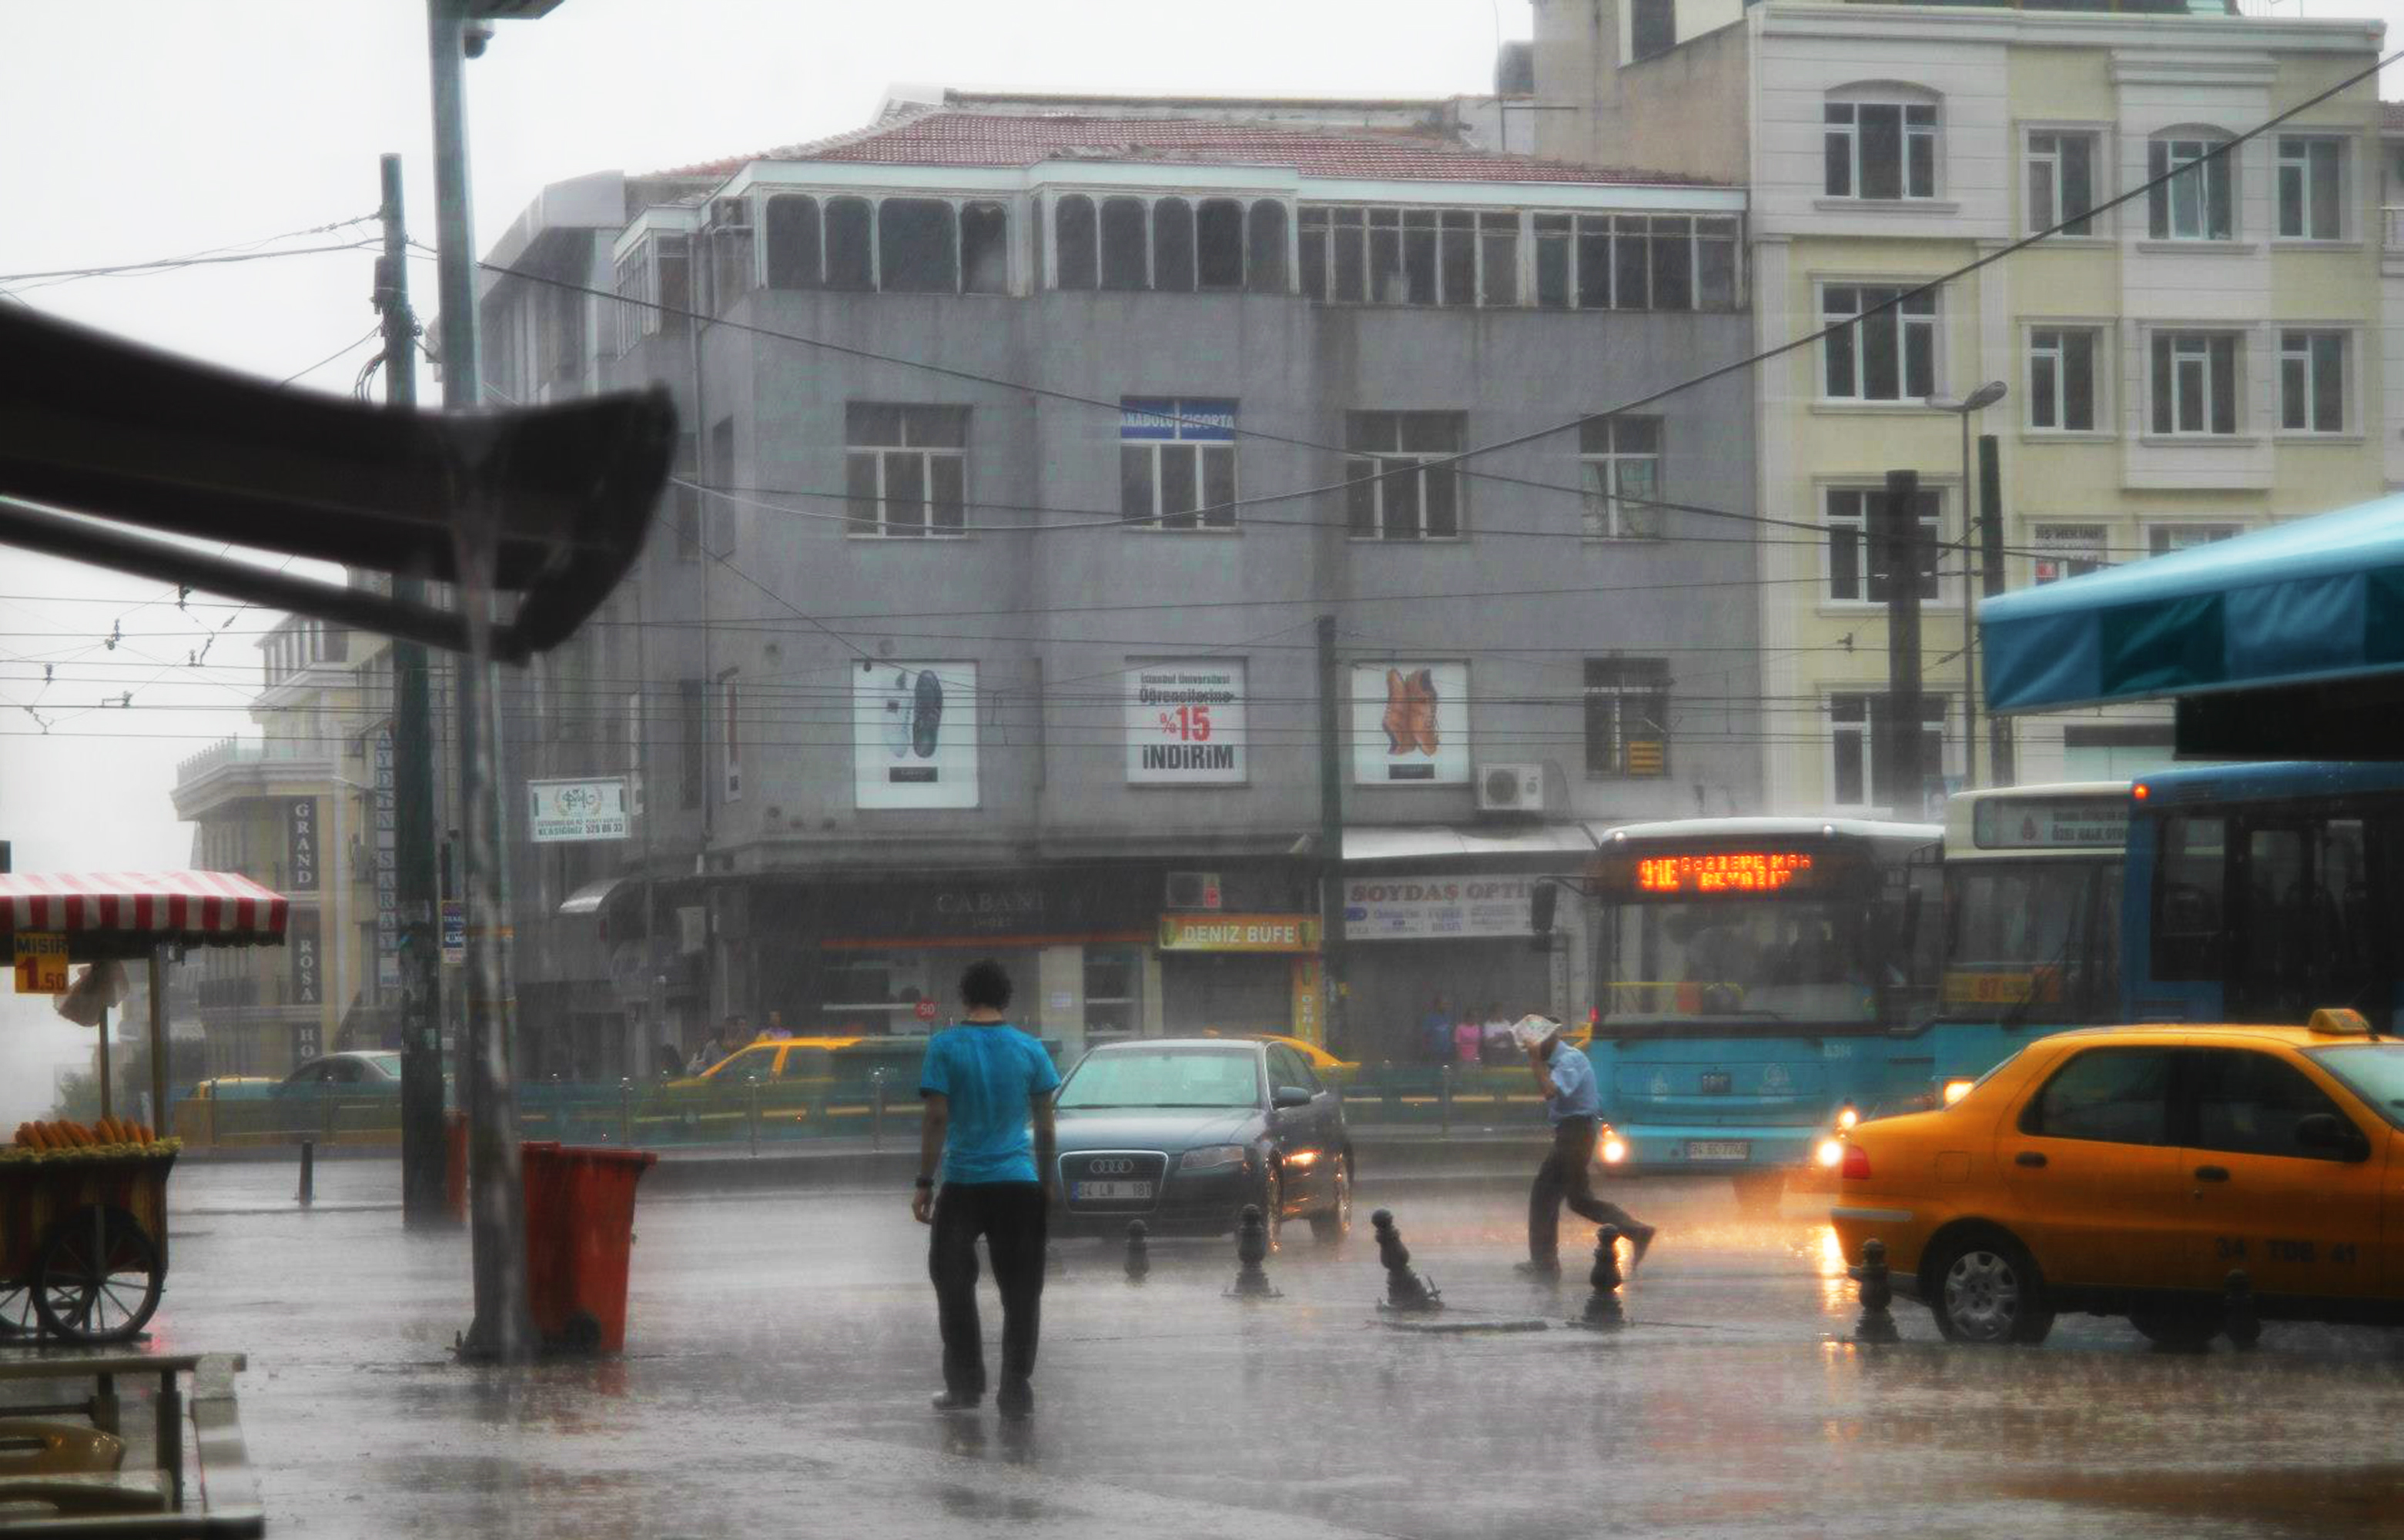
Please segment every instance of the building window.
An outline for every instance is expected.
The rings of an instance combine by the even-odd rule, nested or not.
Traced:
[[[705,682],[697,678],[678,680],[679,806],[688,811],[702,806],[707,744]]]
[[[2282,135],[2278,142],[2277,169],[2278,235],[2287,239],[2334,241],[2342,237],[2343,140],[2333,136]]]
[[[2064,431],[2093,431],[2097,426],[2095,361],[2100,333],[2095,329],[2040,329],[2031,331],[2029,379],[2029,425],[2032,429]]]
[[[967,408],[853,402],[846,406],[846,480],[853,536],[911,538],[964,534]]]
[[[2186,523],[2149,525],[2147,532],[2148,555],[2159,556],[2228,539],[2243,532],[2242,525],[2228,523]]]
[[[1656,416],[1622,415],[1586,420],[1579,427],[1584,532],[1588,539],[1658,539],[1663,531],[1663,510],[1657,505],[1661,493],[1662,419]]]
[[[1936,198],[1937,110],[1935,105],[1859,101],[1826,103],[1824,109],[1824,192],[1828,197],[1875,200]]]
[[[1676,0],[1635,0],[1631,12],[1630,59],[1640,61],[1669,50],[1676,46]]]
[[[1055,207],[1054,223],[1056,287],[1061,289],[1093,289],[1098,286],[1097,218],[1093,200],[1083,194],[1070,194],[1060,198]]]
[[[2061,235],[2082,237],[2093,234],[2091,218],[2086,217],[2095,205],[2094,170],[2098,137],[2094,133],[2032,132],[2027,153],[2028,228],[2033,233],[2060,227]]]
[[[617,292],[621,300],[618,342],[621,355],[631,350],[641,339],[659,333],[680,335],[686,330],[692,303],[690,274],[690,234],[659,231],[639,241],[616,266]]]
[[[2099,525],[2036,525],[2032,530],[2032,543],[2034,553],[2034,581],[2037,585],[2087,574],[2109,565],[2106,528]]]
[[[1168,530],[1225,530],[1235,528],[1237,402],[1228,399],[1130,398],[1122,400],[1121,450],[1123,521],[1129,525]]]
[[[2148,221],[2151,239],[2230,241],[2235,236],[2231,154],[2218,153],[2229,142],[2219,137],[2188,137],[2156,138],[2149,145]]]
[[[1832,285],[1823,287],[1823,325],[1842,327],[1824,339],[1824,394],[1828,399],[1873,401],[1921,400],[1934,394],[1936,297],[1933,287],[1911,292],[1897,287]]]
[[[1223,291],[1284,292],[1286,209],[1278,200],[1202,199],[1198,203],[1172,194],[1153,199],[1120,195],[1102,200],[1097,217],[1092,198],[1073,193],[1059,197],[1054,207],[1055,286],[1063,289],[1111,289],[1167,292]]]
[[[709,278],[713,315],[722,315],[755,287],[755,259],[753,231],[748,205],[745,199],[721,199],[713,203],[706,234],[709,259]]]
[[[767,282],[774,288],[933,293],[1003,293],[1008,287],[1007,212],[999,203],[895,197],[874,202],[861,197],[832,198],[823,205],[807,194],[777,194],[766,200]]]
[[[1884,604],[1888,597],[1888,561],[1884,541],[1872,538],[1873,510],[1887,494],[1883,488],[1828,488],[1825,493],[1828,599],[1838,602]],[[1917,495],[1916,508],[1921,576],[1920,590],[1923,602],[1938,599],[1942,504],[1937,491],[1923,488]]]
[[[1832,805],[1842,807],[1886,807],[1917,818],[1927,802],[1927,789],[1942,785],[1948,698],[1938,693],[1922,696],[1922,739],[1920,763],[1925,785],[1919,795],[1897,798],[1884,747],[1891,735],[1888,698],[1883,693],[1838,693],[1828,697],[1827,711],[1832,760],[1830,787]]]
[[[1232,199],[1205,199],[1196,207],[1195,228],[1196,285],[1204,290],[1237,290],[1245,287],[1246,249],[1243,203]]]
[[[1458,539],[1461,532],[1461,476],[1454,459],[1465,441],[1465,423],[1461,413],[1438,412],[1364,412],[1348,413],[1346,472],[1349,533],[1354,539],[1397,540]]]
[[[1287,292],[1287,212],[1282,202],[1265,199],[1253,202],[1247,214],[1247,262],[1246,284],[1251,292],[1279,294]]]
[[[2158,435],[2234,436],[2239,425],[2240,335],[2232,332],[2156,332],[2151,339],[2151,431]]]
[[[1195,226],[1192,206],[1182,198],[1164,196],[1152,203],[1152,289],[1160,292],[1193,292],[1195,287]]]
[[[656,328],[657,312],[650,307],[651,247],[644,241],[615,263],[615,291],[619,299],[614,343],[616,355],[623,357]]]
[[[1658,777],[1668,774],[1670,681],[1668,665],[1663,659],[1587,659],[1585,665],[1586,772],[1589,779],[1632,777]]]
[[[2345,431],[2345,371],[2346,333],[2340,331],[2285,330],[2281,333],[2280,378],[2281,425],[2284,431],[2335,434]]]

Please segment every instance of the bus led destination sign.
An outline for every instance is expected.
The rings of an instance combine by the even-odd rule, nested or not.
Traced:
[[[1813,855],[1800,851],[1742,851],[1739,850],[1643,858],[1637,862],[1637,888],[1643,892],[1712,894],[1771,892],[1784,888],[1813,870]]]

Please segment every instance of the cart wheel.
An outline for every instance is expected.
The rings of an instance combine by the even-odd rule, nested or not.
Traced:
[[[0,1341],[32,1337],[38,1331],[38,1322],[30,1278],[0,1279]]]
[[[150,1318],[161,1295],[162,1275],[156,1245],[133,1217],[120,1210],[93,1208],[79,1209],[58,1223],[43,1241],[35,1256],[30,1292],[43,1329],[59,1337],[86,1343],[124,1341],[134,1336]]]

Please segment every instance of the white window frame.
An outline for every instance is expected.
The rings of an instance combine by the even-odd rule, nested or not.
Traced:
[[[1828,352],[1838,342],[1834,336],[1822,340],[1817,366],[1819,399],[1831,403],[1922,407],[1943,374],[1941,307],[1937,289],[1927,288],[1894,307],[1896,395],[1877,397],[1865,395],[1867,354],[1865,325],[1857,319],[1885,301],[1872,294],[1907,294],[1922,286],[1917,279],[1884,279],[1866,282],[1842,279],[1823,279],[1817,283],[1820,321],[1824,329],[1850,319],[1854,323],[1848,329],[1852,363],[1851,394],[1829,393]],[[1924,330],[1928,348],[1928,391],[1913,392],[1910,364],[1912,333]],[[1862,297],[1853,309],[1840,313],[1831,308],[1831,293],[1840,289],[1853,290]]]
[[[2355,339],[2350,329],[2335,327],[2282,328],[2279,333],[2279,381],[2278,430],[2283,436],[2337,438],[2354,436],[2357,422],[2351,399],[2353,394]],[[2312,356],[2312,344],[2315,340],[2334,338],[2339,345],[2339,378],[2334,391],[2338,421],[2335,427],[2322,427],[2313,423],[2322,401]],[[2291,369],[2299,364],[2304,427],[2289,426],[2288,418],[2291,402]]]
[[[1871,528],[1873,501],[1885,496],[1885,486],[1852,482],[1822,483],[1817,492],[1822,525],[1820,603],[1824,606],[1851,609],[1883,609],[1887,601],[1883,595],[1872,596],[1876,542]],[[1932,566],[1931,590],[1922,593],[1922,609],[1948,609],[1953,602],[1946,570],[1949,556],[1958,553],[1948,538],[1951,499],[1944,486],[1922,483],[1920,489],[1922,499],[1934,499],[1936,511],[1920,515],[1923,535],[1938,544]],[[1836,595],[1835,536],[1849,530],[1856,543],[1857,595],[1850,597]],[[1858,511],[1838,512],[1835,499],[1859,496]]]
[[[2190,518],[2149,522],[2145,527],[2145,547],[2147,557],[2163,555],[2206,544],[2217,543],[2244,533],[2247,527],[2243,522],[2229,520]],[[2190,532],[2214,531],[2203,539],[2178,540],[2176,532]]]
[[[2221,327],[2162,327],[2146,331],[2145,367],[2147,376],[2145,426],[2149,438],[2227,442],[2244,438],[2249,432],[2247,335],[2243,330]],[[2232,347],[2230,429],[2223,433],[2211,427],[2217,400],[2212,386],[2212,343],[2226,339]],[[2183,407],[2195,393],[2200,393],[2200,428],[2182,428]],[[2157,342],[2168,341],[2167,379],[2156,360]],[[2170,409],[2167,428],[2159,424],[2156,409],[2167,390]],[[2189,364],[2199,365],[2192,389],[2187,379]]]
[[[1931,202],[1942,196],[1942,99],[1915,101],[1904,96],[1871,93],[1834,95],[1824,102],[1822,193],[1826,198],[1877,203]],[[1865,192],[1863,140],[1860,119],[1864,108],[1892,108],[1898,115],[1896,184],[1901,190],[1895,196],[1872,196]],[[1829,144],[1843,141],[1848,181],[1843,192],[1828,187],[1825,170]],[[1913,189],[1914,143],[1924,143],[1927,150],[1927,183],[1924,190]],[[1926,121],[1913,122],[1914,113],[1926,114]]]
[[[2037,321],[2027,323],[2024,430],[2030,434],[2080,436],[2109,433],[2111,421],[2107,386],[2111,374],[2112,329],[2100,323]],[[2090,338],[2088,391],[2091,421],[2083,427],[2067,426],[2064,420],[2070,398],[2067,371],[2071,352],[2063,339],[2074,332]],[[2042,385],[2040,365],[2051,364],[2050,388]],[[2054,421],[2048,424],[2036,421],[2040,406],[2049,409]]]
[[[954,539],[967,537],[967,465],[968,409],[943,404],[864,401],[850,404],[878,407],[897,412],[902,442],[890,445],[852,441],[848,423],[846,435],[846,491],[853,461],[867,458],[874,468],[874,521],[873,526],[859,517],[859,498],[846,498],[852,516],[846,531],[850,538],[864,539]],[[893,460],[912,457],[919,462],[921,524],[915,528],[893,523],[888,514],[893,502],[888,483]],[[911,443],[914,413],[958,411],[962,419],[961,444],[957,446]],[[959,525],[946,528],[936,525],[935,468],[939,460],[957,465],[960,489]]]
[[[1663,537],[1667,510],[1657,505],[1664,495],[1665,420],[1660,416],[1637,413],[1605,417],[1581,425],[1580,475],[1584,533],[1589,540],[1658,540]],[[1623,449],[1620,441],[1623,428],[1639,423],[1650,425],[1653,442],[1649,449]],[[1649,468],[1649,490],[1632,491],[1627,483],[1631,472],[1641,472],[1641,468]],[[1604,448],[1586,449],[1589,434],[1597,430],[1606,439]]]
[[[1875,730],[1877,705],[1885,693],[1874,690],[1830,692],[1822,698],[1821,723],[1829,747],[1824,766],[1826,776],[1826,805],[1834,810],[1880,808],[1876,787],[1882,753]],[[1922,693],[1922,732],[1936,734],[1938,751],[1934,771],[1940,781],[1951,775],[1956,742],[1951,695],[1934,690]],[[1857,756],[1862,800],[1839,801],[1838,770],[1841,756],[1849,752]],[[1839,721],[1840,708],[1850,714],[1858,703],[1859,720]],[[1898,808],[1899,817],[1917,818],[1918,807]]]
[[[1231,398],[1124,398],[1121,441],[1122,527],[1167,534],[1231,533],[1239,528],[1236,501],[1241,497],[1237,431],[1231,425],[1226,439],[1183,436],[1196,428],[1187,421],[1223,413],[1232,424],[1238,419],[1239,404]],[[1168,438],[1128,438],[1124,425],[1125,412],[1137,410],[1133,402],[1166,402],[1170,422]],[[1173,458],[1188,459],[1195,501],[1193,509],[1181,510],[1167,507],[1165,463]],[[1139,515],[1125,509],[1125,463],[1129,450],[1145,455],[1148,508]],[[1228,495],[1223,507],[1210,497],[1210,468],[1214,456],[1224,456]]]
[[[2088,228],[2080,231],[2064,231],[2051,239],[2078,240],[2099,238],[2097,206],[2108,201],[2104,181],[2106,149],[2104,134],[2097,125],[2033,125],[2023,129],[2021,190],[2027,233],[2048,231],[2064,220],[2061,140],[2081,140],[2087,145],[2089,163],[2089,204],[2082,217]],[[2034,182],[2034,172],[2041,167],[2048,168],[2048,207],[2038,207]],[[2039,149],[2039,139],[2055,141],[2054,147]]]
[[[2150,239],[2201,244],[2228,244],[2240,239],[2243,193],[2239,184],[2239,161],[2234,149],[2215,156],[2229,141],[2229,136],[2218,133],[2177,130],[2156,134],[2148,140],[2145,179],[2153,180],[2152,146],[2165,146],[2165,164],[2171,179],[2148,194],[2147,231]],[[2226,168],[2228,205],[2226,234],[2213,234],[2215,209],[2212,200],[2212,175],[2208,162],[2217,160]],[[2180,229],[2178,201],[2183,178],[2191,180],[2196,228],[2186,232]],[[2158,196],[2165,202],[2163,231],[2158,235],[2151,231],[2151,198]]]
[[[2345,241],[2352,222],[2348,198],[2351,147],[2347,136],[2340,133],[2301,132],[2279,134],[2274,150],[2273,204],[2274,238],[2282,241],[2323,244]],[[2321,211],[2313,202],[2311,168],[2311,147],[2321,145],[2334,147],[2337,163],[2335,208]],[[2302,229],[2291,231],[2285,226],[2286,189],[2291,175],[2296,178]],[[2315,214],[2326,213],[2333,217],[2334,227],[2328,234],[2312,233]]]
[[[2037,523],[2031,527],[2032,585],[2040,585],[2063,580],[2110,566],[2109,525],[2103,523]]]
[[[1457,429],[1452,449],[1433,451],[1376,450],[1353,447],[1350,419],[1347,419],[1347,482],[1377,476],[1365,489],[1371,499],[1371,530],[1365,533],[1351,527],[1348,504],[1347,526],[1349,539],[1365,544],[1453,544],[1467,539],[1466,480],[1454,461],[1467,442],[1466,414],[1449,412],[1366,409],[1352,415],[1395,417],[1398,444],[1402,419],[1416,416],[1448,417]],[[1450,535],[1430,534],[1427,529],[1429,466],[1452,481],[1454,530]],[[1389,535],[1389,519],[1406,513],[1415,527],[1408,534]],[[1408,510],[1389,507],[1399,488],[1409,488]],[[1375,469],[1366,472],[1359,468],[1363,461]]]

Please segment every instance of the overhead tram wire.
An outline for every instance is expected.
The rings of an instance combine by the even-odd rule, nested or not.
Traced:
[[[1516,447],[1634,411],[1813,345],[1916,298],[2005,260],[2024,249],[2166,186],[2191,168],[2185,165],[2151,177],[2074,217],[2009,243],[1856,314],[1599,412],[1447,455],[1436,455],[1368,476],[1312,487],[1232,498],[1195,512],[1229,511],[1331,495],[1351,488]],[[1118,413],[1124,403],[923,360],[769,329],[650,301],[628,300],[610,290],[481,259],[478,267],[537,283],[744,332],[1000,389]],[[2237,135],[2220,141],[2193,165],[2227,155],[2404,59],[2400,49]],[[1243,427],[1239,422],[1232,430],[1236,435],[1343,455],[1352,454],[1337,446]],[[1760,524],[1767,516],[1698,508],[1694,511]],[[1913,539],[1943,550],[1957,542]],[[1161,413],[1169,421],[1194,423],[1177,413]],[[431,250],[413,241],[412,246],[429,258]]]
[[[148,274],[199,267],[272,259],[286,257],[356,251],[374,248],[378,243],[364,241],[355,243],[161,259],[120,265],[65,269],[0,275],[0,284],[32,283],[37,287],[49,286],[40,280],[62,281],[83,278]]]

